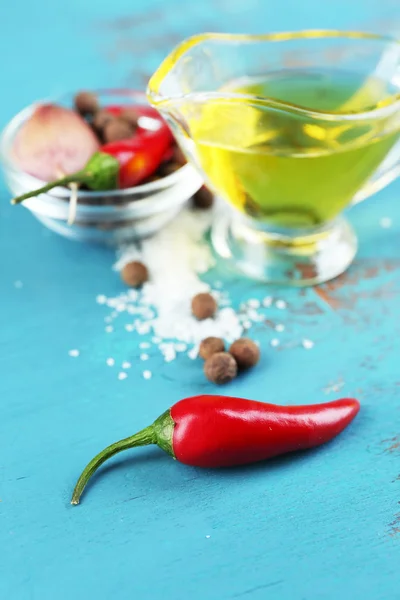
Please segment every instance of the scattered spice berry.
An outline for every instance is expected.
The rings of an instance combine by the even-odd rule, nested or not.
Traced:
[[[132,127],[130,128],[136,129],[138,125],[138,121],[140,116],[137,110],[133,108],[124,108],[120,114],[120,118],[126,122]]]
[[[215,353],[220,352],[218,353],[224,352],[225,348],[225,344],[222,338],[210,336],[201,341],[199,348],[199,356],[205,360],[206,360]]]
[[[96,94],[87,91],[83,91],[78,93],[75,97],[74,102],[76,109],[80,114],[84,115],[91,115],[95,113],[99,108],[98,100]]]
[[[181,168],[181,165],[172,161],[168,161],[168,162],[163,163],[158,170],[158,173],[163,177],[167,176],[177,171]]]
[[[168,454],[182,463],[192,466],[206,468],[230,467],[262,461],[281,454],[312,448],[328,442],[344,430],[359,412],[360,404],[356,399],[346,398],[322,404],[284,407],[245,399],[211,395],[202,395],[181,400],[166,411],[149,426],[132,436],[111,444],[91,460],[80,475],[72,495],[71,504],[77,505],[89,479],[104,462],[119,452],[139,446],[156,444]]]
[[[211,355],[206,361],[204,365],[204,372],[208,380],[219,385],[225,384],[233,380],[237,374],[237,364],[232,355],[226,352],[218,352]]]
[[[107,121],[103,128],[103,136],[106,143],[114,142],[128,139],[132,136],[133,130],[131,125],[126,121],[120,118],[114,118]]]
[[[260,352],[259,348],[255,342],[248,338],[241,338],[232,343],[229,349],[229,353],[234,357],[239,368],[240,369],[247,369],[252,367],[257,364],[260,358]]]
[[[174,162],[181,166],[185,165],[187,161],[185,156],[181,148],[177,145],[175,145],[173,149],[173,153],[172,158]]]
[[[134,261],[126,264],[123,268],[121,272],[121,277],[124,282],[129,286],[134,287],[139,287],[149,279],[148,269],[144,264],[138,261]]]
[[[207,187],[203,186],[193,195],[193,204],[196,208],[203,209],[209,209],[213,204],[214,199],[213,194],[209,191]]]
[[[217,310],[218,306],[216,301],[212,295],[208,293],[200,293],[193,297],[191,306],[193,315],[199,320],[203,320],[214,316]]]
[[[92,123],[93,126],[97,132],[102,133],[105,126],[108,122],[114,120],[115,117],[108,111],[103,109],[96,112],[93,118]]]

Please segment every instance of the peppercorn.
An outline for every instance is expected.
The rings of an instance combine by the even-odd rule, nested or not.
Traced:
[[[82,91],[77,94],[74,99],[75,108],[80,114],[85,115],[91,115],[95,113],[99,108],[98,100],[96,94],[86,91]]]
[[[134,261],[126,264],[123,268],[121,272],[121,277],[124,282],[128,285],[132,287],[139,287],[149,279],[148,269],[144,264],[138,261]]]
[[[196,208],[203,209],[208,209],[212,206],[214,199],[213,195],[204,185],[193,195],[193,204]]]
[[[129,139],[133,133],[133,129],[131,125],[125,121],[119,118],[115,118],[106,122],[103,131],[104,141],[107,143],[117,141],[125,139]]]
[[[202,340],[199,349],[199,356],[205,360],[209,358],[212,355],[218,352],[224,352],[225,346],[223,339],[221,338],[211,336]]]
[[[173,161],[179,165],[181,166],[185,165],[187,161],[185,156],[181,148],[177,145],[175,145],[173,151]]]
[[[234,358],[228,352],[217,352],[207,359],[204,365],[204,373],[208,380],[219,385],[227,383],[233,380],[237,374],[237,364]]]
[[[93,126],[97,131],[102,132],[106,124],[110,121],[114,120],[116,118],[108,111],[103,109],[98,111],[94,114],[94,116],[92,122]]]
[[[240,369],[247,369],[252,367],[257,364],[260,358],[260,352],[259,348],[255,342],[250,339],[246,338],[241,338],[232,343],[229,349],[229,353],[233,356],[237,364]]]
[[[177,171],[181,168],[181,165],[177,163],[172,161],[168,161],[160,165],[160,166],[157,171],[158,174],[162,177],[168,176]]]
[[[159,175],[155,174],[150,176],[140,183],[144,184],[151,183],[158,181],[162,178]]]
[[[138,125],[139,116],[137,111],[133,108],[125,108],[127,109],[123,109],[120,115],[120,118],[128,123],[134,129],[136,129]]]
[[[198,320],[202,320],[213,317],[218,307],[216,301],[211,294],[207,293],[200,293],[193,297],[191,305],[193,314]]]

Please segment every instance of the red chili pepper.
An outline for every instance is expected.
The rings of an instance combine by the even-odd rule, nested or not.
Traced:
[[[118,187],[123,188],[133,187],[144,180],[155,172],[171,146],[173,140],[171,132],[166,123],[152,107],[135,107],[136,112],[143,117],[148,117],[154,123],[154,127],[138,127],[133,138],[109,143],[102,146],[100,150],[116,158],[120,165]],[[124,107],[118,106],[113,106],[106,109],[116,115],[120,113]]]
[[[156,444],[174,458],[187,465],[209,468],[235,466],[264,460],[277,455],[318,446],[329,441],[337,435],[353,420],[361,407],[356,399],[343,399],[323,404],[285,407],[238,398],[211,396],[197,396],[181,400],[160,416],[153,424],[132,436],[110,445],[96,456],[83,471],[74,490],[71,503],[78,504],[82,493],[89,479],[102,463],[112,456],[124,450],[143,445]]]
[[[151,118],[146,127],[139,125],[133,138],[103,145],[98,152],[94,153],[82,170],[49,183],[42,187],[14,198],[11,204],[17,204],[27,199],[49,191],[57,186],[73,183],[84,184],[90,189],[99,191],[133,187],[154,173],[165,158],[171,146],[173,139],[170,129],[155,109],[145,106],[134,107],[139,116]],[[126,107],[120,106],[113,106],[106,109],[117,115]]]

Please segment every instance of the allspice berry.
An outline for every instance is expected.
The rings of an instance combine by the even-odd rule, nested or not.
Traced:
[[[199,349],[199,356],[205,360],[207,360],[209,357],[218,352],[224,352],[225,348],[224,340],[222,338],[210,336],[201,341]]]
[[[75,108],[80,114],[84,115],[91,115],[95,113],[99,109],[99,105],[97,97],[94,93],[86,91],[82,91],[77,94],[74,99]]]
[[[255,342],[248,338],[241,338],[232,343],[229,349],[229,353],[233,356],[240,370],[241,369],[247,369],[252,367],[257,364],[260,358],[260,352],[259,348]]]
[[[181,148],[177,145],[175,145],[173,151],[173,161],[179,165],[181,166],[185,165],[187,161],[185,156]]]
[[[127,109],[123,109],[120,115],[120,118],[125,121],[134,129],[136,129],[138,125],[139,115],[137,111],[133,108],[125,108]]]
[[[149,279],[148,269],[144,264],[138,261],[134,261],[126,264],[123,268],[121,272],[121,277],[124,282],[129,286],[134,287],[139,287]]]
[[[214,316],[217,310],[218,306],[216,301],[211,294],[207,293],[200,293],[193,297],[191,306],[193,315],[199,320],[203,320]]]
[[[207,359],[204,365],[204,373],[208,380],[219,385],[227,383],[233,380],[237,374],[237,365],[233,356],[226,352],[217,352]]]
[[[203,186],[193,195],[193,204],[196,208],[203,209],[209,209],[213,205],[214,199],[213,194],[209,191],[207,187]]]
[[[159,166],[158,173],[163,177],[165,177],[179,170],[181,167],[181,165],[178,165],[180,164],[170,161],[163,164]]]
[[[103,130],[103,136],[105,142],[112,142],[130,138],[133,133],[133,129],[131,125],[124,120],[119,118],[115,118],[105,123]]]
[[[115,119],[115,117],[108,111],[103,109],[96,112],[93,118],[92,123],[93,126],[97,131],[102,132],[106,124],[107,123]]]

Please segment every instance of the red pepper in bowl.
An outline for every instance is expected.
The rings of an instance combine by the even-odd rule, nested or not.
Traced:
[[[172,136],[168,127],[165,125],[156,131],[149,131],[137,132],[136,136],[128,140],[123,140],[106,144],[101,147],[100,151],[116,158],[119,164],[118,183],[120,188],[125,188],[132,187],[144,180],[155,172],[164,158],[172,142]]]
[[[87,466],[82,473],[74,489],[71,504],[78,504],[82,493],[88,481],[101,464],[117,453],[134,447],[155,444],[178,461],[191,466],[210,468],[236,466],[261,461],[285,453],[311,448],[328,442],[342,431],[353,419],[361,407],[356,399],[342,399],[322,404],[286,407],[238,398],[207,395],[187,398],[177,403],[164,413],[151,425],[132,436],[110,445],[97,455]]]
[[[130,139],[113,142],[103,145],[98,152],[94,153],[82,170],[49,183],[42,187],[12,199],[12,204],[17,204],[29,198],[48,191],[58,186],[64,186],[72,183],[85,185],[90,189],[97,191],[110,190],[118,188],[128,188],[137,185],[155,172],[170,149],[173,139],[170,129],[156,111],[150,107],[137,107],[138,116],[149,119],[147,128],[139,124],[134,137]],[[108,107],[107,110],[116,111],[117,107]],[[121,112],[123,107],[117,109]]]

